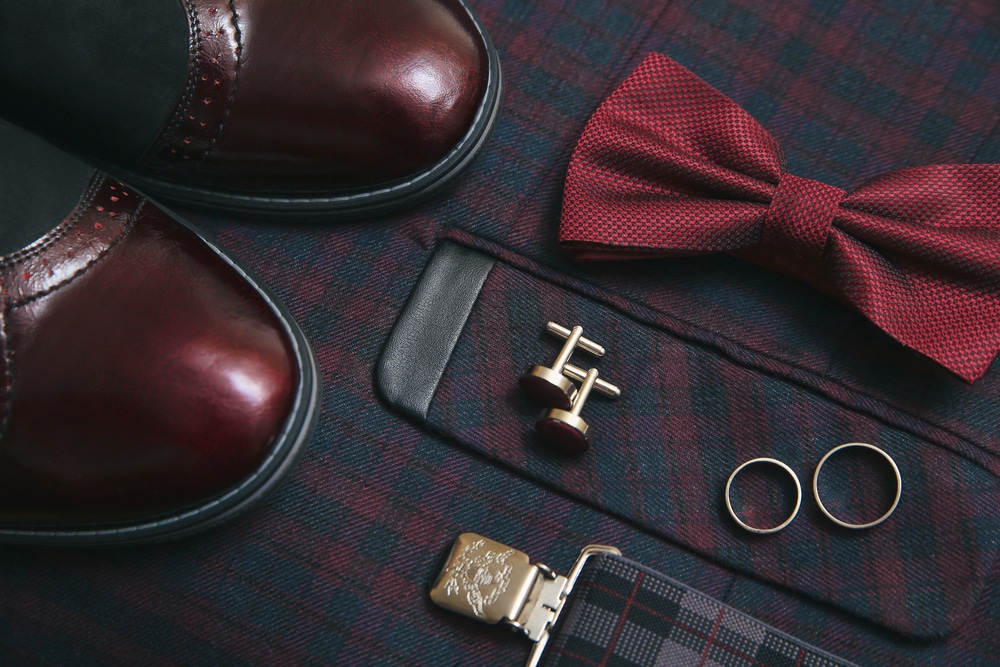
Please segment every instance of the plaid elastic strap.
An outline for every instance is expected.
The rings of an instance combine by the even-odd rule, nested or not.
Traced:
[[[621,557],[600,556],[588,560],[576,584],[565,611],[542,661],[543,667],[765,667],[840,667],[851,664],[792,637],[659,573]]]

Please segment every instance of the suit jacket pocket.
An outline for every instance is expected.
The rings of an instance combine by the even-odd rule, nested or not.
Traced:
[[[464,233],[453,233],[432,257],[386,345],[377,369],[377,382],[385,399],[415,421],[532,479],[686,547],[736,571],[795,590],[910,637],[942,636],[961,624],[982,593],[996,561],[1000,535],[1000,483],[989,467],[962,455],[962,445],[981,451],[982,443],[954,444],[954,435],[893,406],[837,385],[832,389],[802,380],[801,369],[769,360],[763,364],[730,340],[717,343],[634,301],[558,273]],[[529,365],[552,361],[561,343],[543,332],[546,320],[584,325],[586,335],[607,346],[607,356],[592,363],[624,392],[617,402],[591,398],[582,413],[594,432],[594,445],[581,456],[566,456],[540,443],[532,428],[539,409],[519,392],[516,379]],[[871,529],[853,532],[824,519],[811,495],[811,475],[822,455],[838,444],[858,441],[876,444],[896,459],[904,483],[901,502],[889,521]],[[765,456],[782,460],[797,472],[803,486],[803,509],[789,527],[776,535],[756,536],[738,528],[723,508],[723,490],[730,473],[745,460]],[[884,491],[861,486],[840,490],[856,494],[859,503],[877,502]],[[581,352],[574,363],[590,363]]]

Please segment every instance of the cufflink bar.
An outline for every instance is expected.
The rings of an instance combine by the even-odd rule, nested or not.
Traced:
[[[605,355],[606,351],[604,347],[590,339],[580,336],[577,345],[583,350],[594,356],[600,357]],[[563,339],[569,339],[573,331],[554,322],[550,321],[546,325],[547,331]]]
[[[562,576],[543,564],[533,564],[525,553],[474,533],[464,533],[458,537],[437,582],[430,592],[431,600],[439,606],[489,624],[504,624],[523,634],[536,643],[526,666],[533,667],[538,664],[548,639],[550,630],[555,624],[571,591],[587,559],[594,555],[605,554],[622,555],[617,548],[600,545],[589,545],[583,549],[568,576]]]
[[[621,394],[620,388],[598,377],[593,387],[594,391],[598,392],[610,398],[618,398]],[[581,382],[585,380],[587,372],[581,368],[567,363],[562,371],[564,375],[576,381]]]
[[[583,336],[583,328],[578,326],[568,329],[554,322],[548,322],[546,328],[551,333],[565,339],[565,343],[551,367],[535,365],[519,379],[519,384],[524,392],[534,401],[542,405],[570,410],[577,395],[577,388],[563,373],[574,351],[579,348],[595,356],[604,356],[605,348]]]

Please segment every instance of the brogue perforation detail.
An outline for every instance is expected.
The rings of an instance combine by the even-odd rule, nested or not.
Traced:
[[[6,269],[11,267],[43,252],[64,237],[76,224],[81,216],[86,212],[105,177],[101,175],[94,175],[73,211],[58,225],[51,231],[25,248],[14,252],[0,258],[0,295],[7,296],[4,280]]]
[[[145,198],[132,191],[129,187],[98,172],[73,212],[49,234],[27,247],[0,260],[0,296],[5,309],[41,297],[79,277],[127,234],[145,202]]]
[[[146,160],[150,156],[165,151],[169,152],[170,146],[166,145],[166,139],[174,134],[180,126],[183,118],[187,115],[193,97],[200,66],[200,59],[198,55],[201,49],[200,37],[201,33],[196,9],[192,0],[182,0],[188,21],[188,72],[180,98],[171,115],[167,125],[154,140],[140,161]]]
[[[201,157],[203,161],[214,149],[218,140],[222,133],[229,118],[234,100],[239,86],[239,80],[243,59],[243,40],[242,32],[239,26],[239,14],[235,4],[235,0],[229,0],[229,6],[232,18],[231,24],[236,43],[236,61],[234,65],[232,83],[230,93],[225,107],[225,111],[207,149]]]
[[[13,397],[14,356],[8,339],[7,317],[10,309],[50,292],[82,275],[101,256],[124,236],[145,199],[132,193],[122,184],[114,181],[101,173],[96,173],[73,211],[49,233],[25,248],[0,258],[0,439],[6,434]],[[73,249],[95,239],[107,241],[94,244],[96,251],[91,259]]]
[[[227,0],[187,0],[189,23],[189,67],[188,82],[167,126],[139,162],[138,168],[161,174],[196,169],[212,151],[223,129],[235,95],[242,48],[242,35],[238,26],[235,5]]]

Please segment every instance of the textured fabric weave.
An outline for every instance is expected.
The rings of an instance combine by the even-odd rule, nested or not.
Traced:
[[[576,499],[687,548],[733,570],[799,592],[904,635],[923,638],[943,636],[963,624],[972,611],[1000,557],[1000,479],[952,449],[926,424],[918,426],[895,410],[875,414],[820,395],[774,369],[763,374],[727,357],[716,348],[688,343],[676,323],[596,289],[587,291],[517,254],[452,231],[450,236],[497,258],[439,384],[426,419],[429,426],[466,447]],[[620,399],[589,398],[581,414],[591,428],[592,447],[580,456],[567,457],[549,449],[533,430],[540,409],[517,390],[516,377],[538,359],[552,358],[559,342],[542,330],[541,313],[558,321],[585,322],[585,334],[609,348],[604,358],[573,357],[624,389]],[[826,451],[850,440],[876,443],[897,460],[905,486],[899,507],[885,524],[864,532],[840,529],[823,517],[811,496],[809,476]],[[721,497],[728,476],[742,462],[763,456],[779,459],[798,472],[805,496],[797,520],[779,533],[763,537],[748,534],[731,521]],[[824,493],[827,505],[837,499],[836,513],[888,507],[885,494],[895,489],[873,475],[867,484],[850,484],[850,478],[837,477],[841,485]],[[777,524],[758,515],[756,525]]]
[[[567,174],[560,240],[581,259],[611,259],[727,252],[794,276],[848,302],[901,343],[937,361],[970,382],[982,376],[1000,350],[1000,165],[938,165],[894,171],[870,180],[849,194],[838,188],[785,173],[785,158],[776,141],[745,111],[675,61],[652,53],[598,109],[581,136]]]
[[[588,561],[575,586],[564,616],[554,632],[554,640],[545,652],[541,667],[850,667],[849,663],[778,631],[759,621],[688,587],[665,575],[619,557],[601,556]]]

